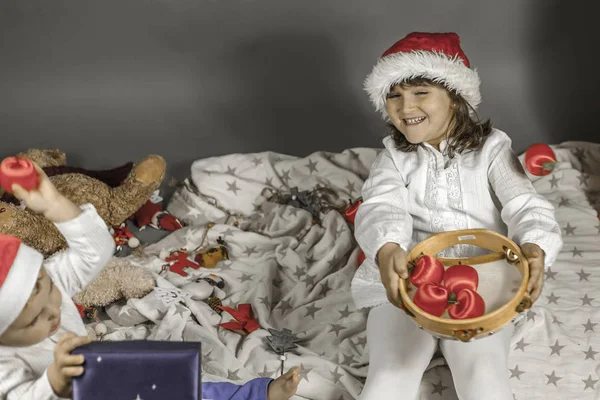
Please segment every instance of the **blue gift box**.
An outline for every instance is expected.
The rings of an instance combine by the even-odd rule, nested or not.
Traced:
[[[84,374],[73,379],[73,400],[162,400],[166,399],[189,400],[201,400],[201,344],[196,342],[132,341],[106,341],[89,343],[76,349],[71,353],[85,355]]]

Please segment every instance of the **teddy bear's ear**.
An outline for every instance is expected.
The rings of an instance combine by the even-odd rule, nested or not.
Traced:
[[[58,149],[50,149],[46,150],[47,155],[50,157],[58,163],[58,165],[66,165],[67,161],[66,156],[66,154]]]

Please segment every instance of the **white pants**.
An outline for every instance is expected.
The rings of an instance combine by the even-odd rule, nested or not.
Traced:
[[[416,399],[423,375],[430,362],[439,342],[440,348],[450,368],[458,397],[462,400],[513,400],[508,375],[508,356],[510,348],[510,341],[513,328],[511,324],[493,335],[466,343],[452,340],[440,340],[418,327],[403,311],[389,303],[372,309],[369,314],[367,324],[367,338],[369,350],[369,366],[367,379],[360,400],[381,400]]]

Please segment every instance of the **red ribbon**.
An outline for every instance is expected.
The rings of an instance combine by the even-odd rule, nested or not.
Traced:
[[[253,318],[252,313],[251,304],[240,304],[237,309],[237,310],[230,307],[224,306],[218,306],[216,307],[230,314],[236,321],[230,321],[218,325],[224,328],[236,331],[242,331],[245,333],[250,333],[260,328],[259,323]]]

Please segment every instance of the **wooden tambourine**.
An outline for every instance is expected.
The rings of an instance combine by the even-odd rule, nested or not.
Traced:
[[[408,293],[406,280],[400,279],[399,288],[405,311],[419,327],[428,331],[436,337],[467,342],[471,340],[490,335],[515,319],[518,315],[531,307],[532,302],[527,291],[527,287],[529,279],[529,265],[519,246],[503,235],[486,229],[468,229],[439,233],[431,236],[416,245],[407,256],[408,263],[423,255],[436,256],[440,251],[455,245],[473,245],[492,251],[487,254],[469,258],[446,258],[436,257],[445,267],[457,264],[466,264],[472,266],[488,263],[504,259],[507,263],[516,267],[520,274],[522,279],[515,295],[505,304],[497,309],[476,318],[464,319],[454,319],[437,317],[425,312],[415,305]]]

